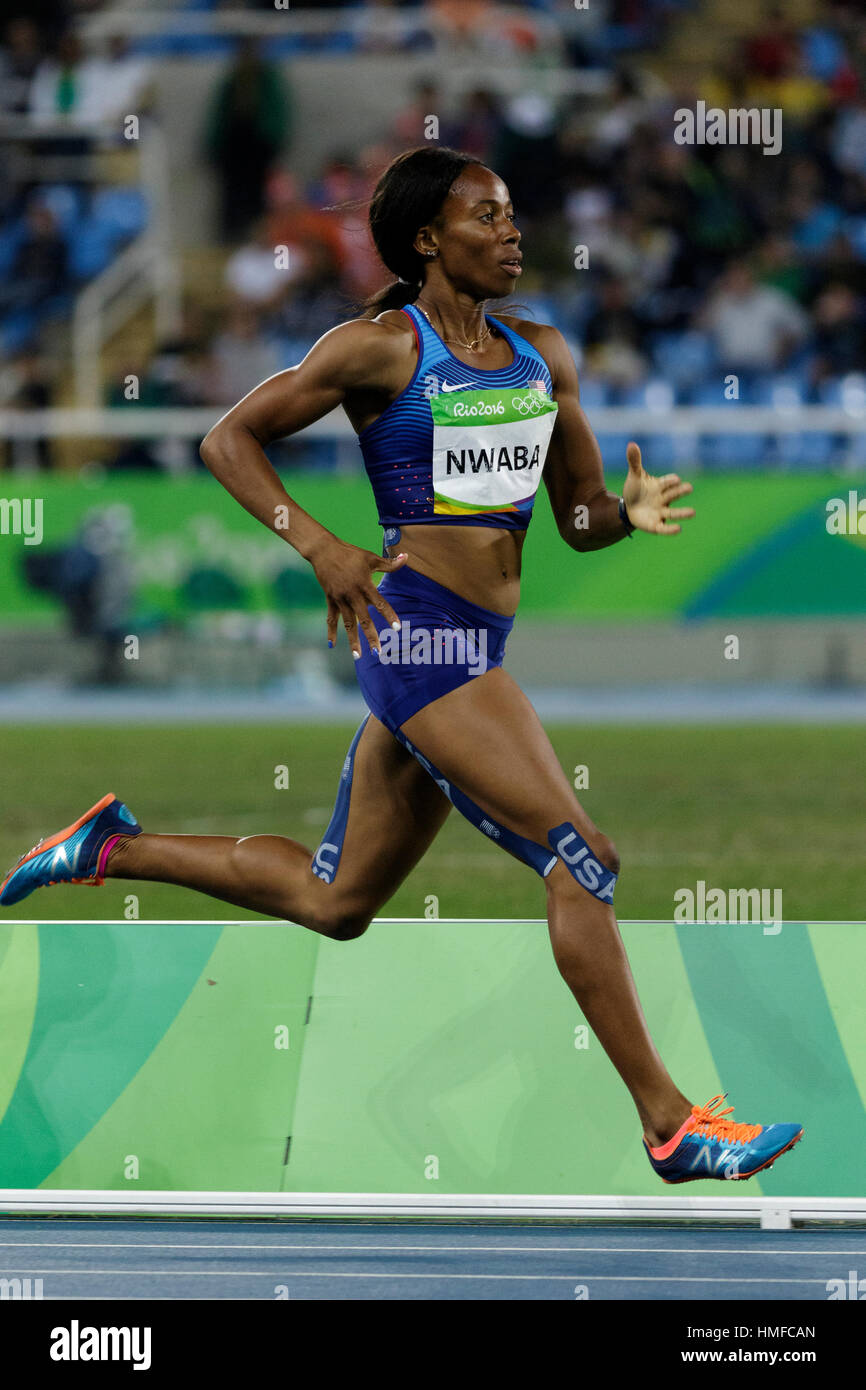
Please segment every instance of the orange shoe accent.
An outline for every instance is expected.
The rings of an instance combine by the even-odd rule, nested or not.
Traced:
[[[762,1126],[730,1121],[723,1117],[733,1112],[734,1106],[720,1112],[716,1109],[728,1095],[714,1096],[705,1106],[693,1106],[690,1116],[670,1140],[655,1149],[647,1145],[654,1159],[664,1160],[674,1152],[685,1135],[694,1132],[708,1138],[716,1138],[724,1142],[748,1142],[760,1134]]]
[[[671,1138],[662,1145],[656,1148],[651,1148],[644,1135],[644,1140],[651,1155],[657,1160],[663,1160],[667,1158],[673,1153],[687,1133],[691,1132],[694,1121],[694,1108],[693,1106],[692,1113],[689,1117]]]
[[[721,1111],[717,1108],[727,1098],[726,1094],[714,1096],[704,1107],[693,1107],[692,1114],[693,1119],[692,1132],[699,1133],[704,1137],[717,1139],[725,1143],[748,1143],[762,1132],[762,1126],[727,1120],[724,1117],[733,1113],[734,1106]]]
[[[28,852],[19,859],[0,884],[1,893],[7,882],[22,865],[44,851],[54,847],[76,831],[87,821],[107,807],[115,798],[114,793],[109,793],[69,826],[46,839],[42,839]],[[79,883],[91,883],[98,887],[104,880],[86,879],[73,879],[66,882]],[[55,886],[57,881],[53,881],[48,886]]]

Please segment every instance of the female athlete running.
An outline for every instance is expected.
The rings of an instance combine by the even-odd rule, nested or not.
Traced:
[[[495,173],[467,155],[437,147],[412,150],[391,162],[371,198],[370,228],[383,262],[399,279],[376,297],[365,316],[326,332],[300,364],[263,382],[214,426],[200,449],[207,467],[240,504],[309,562],[326,597],[329,643],[344,624],[369,713],[345,759],[334,816],[316,852],[276,834],[235,838],[144,833],[126,807],[111,795],[25,856],[0,886],[0,903],[16,903],[39,885],[117,878],[178,884],[344,941],[359,937],[430,845],[453,805],[478,828],[537,871],[545,883],[550,936],[556,964],[635,1102],[650,1163],[665,1181],[745,1178],[770,1164],[802,1136],[798,1124],[750,1125],[732,1122],[719,1097],[694,1107],[673,1083],[648,1033],[611,904],[620,862],[615,847],[579,803],[530,703],[501,665],[517,604],[523,542],[542,472],[562,540],[577,551],[595,550],[621,541],[634,530],[673,537],[694,509],[673,505],[693,489],[674,474],[651,477],[632,443],[622,499],[606,490],[599,448],[580,407],[576,369],[558,330],[506,314],[486,315],[485,302],[506,297],[521,273],[520,239],[507,189]],[[357,433],[385,532],[383,557],[342,541],[289,497],[263,451],[270,442],[295,433],[342,405]]]

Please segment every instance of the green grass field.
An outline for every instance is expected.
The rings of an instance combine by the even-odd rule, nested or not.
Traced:
[[[703,879],[710,887],[782,889],[785,920],[866,919],[866,862],[863,855],[863,731],[861,727],[593,728],[549,725],[549,733],[568,776],[579,763],[589,767],[590,788],[577,794],[597,824],[617,842],[623,864],[615,904],[620,918],[672,920],[675,891]],[[329,819],[352,726],[268,725],[264,726],[113,729],[29,727],[0,729],[3,774],[0,817],[0,864],[4,871],[41,836],[59,829],[109,789],[125,799],[148,831],[207,834],[281,833],[315,848]],[[427,896],[437,895],[440,917],[535,917],[544,915],[543,882],[453,813],[429,853],[397,891],[383,915],[423,917]],[[137,893],[140,917],[229,920],[245,916],[237,908],[170,885],[110,881],[98,891],[72,886],[40,891],[16,908],[0,909],[0,920],[122,919],[126,894]],[[274,767],[289,767],[290,789],[274,789]]]

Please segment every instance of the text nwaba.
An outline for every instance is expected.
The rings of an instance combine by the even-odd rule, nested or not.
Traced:
[[[530,455],[528,446],[520,445],[514,446],[511,450],[506,446],[494,447],[487,449],[462,449],[458,452],[447,449],[446,472],[451,475],[452,471],[466,474],[468,464],[470,473],[478,473],[483,469],[488,472],[506,470],[514,471],[538,467],[540,462],[540,445],[536,444]]]

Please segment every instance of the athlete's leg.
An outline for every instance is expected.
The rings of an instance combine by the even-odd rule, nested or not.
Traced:
[[[617,873],[620,864],[612,841],[598,830],[577,800],[530,702],[502,668],[490,670],[428,705],[404,723],[401,730],[453,785],[472,799],[491,820],[545,848],[550,830],[570,821],[603,865]],[[667,1142],[690,1114],[691,1106],[669,1076],[649,1034],[612,907],[578,884],[560,858],[546,878],[550,937],[556,962],[587,1020],[630,1091],[651,1145]]]
[[[355,750],[348,811],[338,868],[330,883],[312,871],[313,853],[294,840],[274,835],[256,835],[243,838],[143,833],[119,842],[109,858],[104,876],[165,882],[191,888],[245,908],[295,922],[342,941],[359,936],[427,849],[450,811],[450,802],[417,763],[374,716],[369,715]]]

